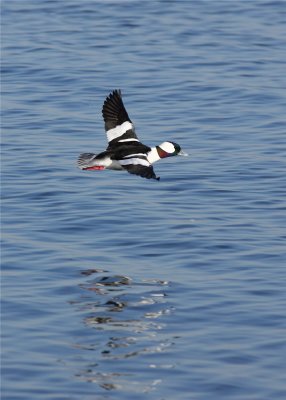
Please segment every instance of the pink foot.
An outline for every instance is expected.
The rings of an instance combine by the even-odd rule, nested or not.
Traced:
[[[85,170],[103,170],[106,168],[103,166],[91,166],[93,167],[87,167],[83,169]]]

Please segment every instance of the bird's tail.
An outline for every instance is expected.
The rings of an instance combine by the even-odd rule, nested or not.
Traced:
[[[77,162],[77,166],[81,169],[83,170],[88,169],[94,169],[94,167],[98,166],[98,161],[94,158],[97,156],[93,153],[83,153],[79,155]]]

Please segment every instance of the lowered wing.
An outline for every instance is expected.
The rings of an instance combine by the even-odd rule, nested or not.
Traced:
[[[147,179],[154,179],[159,180],[160,178],[156,176],[152,166],[148,160],[146,154],[142,153],[137,153],[133,154],[130,154],[123,157],[117,160],[123,168],[129,172],[131,174],[139,175],[140,176]]]

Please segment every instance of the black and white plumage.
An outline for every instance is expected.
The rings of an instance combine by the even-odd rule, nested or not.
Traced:
[[[106,169],[121,170],[125,170],[132,174],[138,175],[145,178],[159,180],[160,178],[155,175],[152,164],[162,158],[178,155],[187,155],[181,149],[178,144],[171,142],[164,142],[160,145],[152,148],[141,143],[138,138],[135,132],[134,126],[128,115],[123,103],[120,90],[114,90],[106,99],[103,105],[102,113],[105,124],[105,128],[108,141],[108,148],[100,154],[86,153],[81,154],[78,159],[78,167],[83,170],[101,170]]]

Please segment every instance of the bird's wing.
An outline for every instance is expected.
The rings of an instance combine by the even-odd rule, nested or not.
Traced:
[[[114,90],[106,99],[103,105],[102,112],[103,117],[105,122],[105,128],[109,145],[109,148],[115,145],[120,144],[133,144],[138,141],[135,131],[134,126],[128,115],[123,103],[120,90]]]
[[[134,154],[130,154],[117,160],[123,168],[129,172],[131,174],[139,175],[140,176],[147,179],[154,179],[159,180],[160,178],[156,176],[152,166],[148,160],[146,154],[142,153],[136,153]]]

